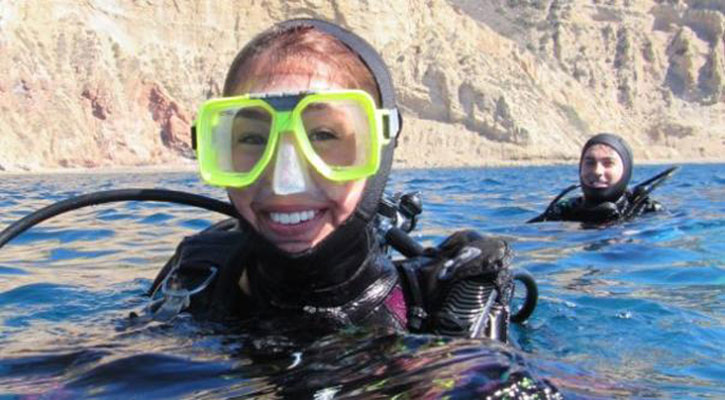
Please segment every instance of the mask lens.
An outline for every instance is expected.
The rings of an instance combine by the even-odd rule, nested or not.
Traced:
[[[249,106],[247,107],[237,107],[220,111],[219,122],[213,129],[217,154],[217,163],[220,170],[226,172],[249,173],[261,159],[265,151],[269,140],[272,123],[272,116],[267,109],[257,106]]]
[[[372,137],[371,117],[359,100],[346,99],[313,102],[307,105],[301,113],[301,117],[308,140],[312,148],[322,161],[332,167],[354,167],[365,165],[370,157]]]

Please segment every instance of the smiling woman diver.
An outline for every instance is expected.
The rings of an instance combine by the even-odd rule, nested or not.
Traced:
[[[0,232],[0,247],[36,223],[62,213],[90,205],[127,200],[168,201],[197,206],[233,216],[183,240],[151,286],[148,317],[166,321],[185,309],[201,319],[232,320],[254,330],[295,326],[316,336],[347,327],[365,327],[507,341],[509,321],[522,322],[536,307],[536,285],[528,273],[512,274],[509,267],[512,254],[507,242],[468,231],[458,231],[434,248],[423,248],[404,233],[413,229],[422,205],[415,196],[382,198],[402,121],[397,109],[391,77],[380,55],[362,38],[331,23],[315,20],[292,20],[278,24],[255,38],[237,54],[226,78],[223,97],[206,101],[200,108],[192,135],[203,179],[209,184],[226,188],[232,205],[193,194],[152,189],[128,189],[94,193],[61,201],[29,215]],[[475,368],[491,369],[493,384],[474,389],[491,391],[494,398],[562,398],[550,385],[531,380],[526,372],[493,361]],[[508,315],[516,278],[527,287],[527,301],[517,314]],[[408,258],[393,260],[387,248],[392,247]],[[261,325],[244,325],[244,320]]]
[[[227,74],[222,98],[208,100],[200,108],[195,127],[195,140],[202,178],[211,185],[224,187],[241,218],[221,229],[211,229],[185,239],[155,281],[151,293],[157,300],[156,308],[162,311],[179,288],[205,288],[169,307],[175,311],[186,306],[193,314],[210,318],[295,318],[309,321],[317,330],[332,330],[347,326],[381,326],[400,331],[428,332],[473,337],[488,337],[506,342],[513,282],[509,267],[511,252],[507,242],[468,231],[457,232],[435,248],[410,251],[415,257],[393,262],[381,243],[379,210],[401,124],[390,73],[379,54],[362,38],[334,24],[310,19],[285,21],[258,35],[238,53]]]
[[[211,318],[300,318],[327,332],[344,326],[367,326],[468,337],[486,337],[506,342],[509,320],[522,323],[536,307],[537,289],[533,278],[526,272],[510,273],[511,251],[505,241],[459,230],[435,248],[424,248],[407,236],[422,208],[416,194],[382,198],[401,122],[389,73],[379,54],[361,38],[333,24],[317,20],[294,20],[281,23],[257,37],[239,53],[229,71],[223,97],[203,103],[192,136],[204,181],[227,188],[232,204],[193,194],[157,189],[125,189],[97,192],[66,199],[29,214],[0,232],[0,248],[30,227],[59,214],[88,206],[119,201],[162,201],[197,206],[233,217],[184,240],[151,287],[150,318],[170,319],[183,310]],[[514,278],[526,286],[526,300],[521,310],[509,317],[509,302],[513,296]],[[388,249],[392,247],[407,258],[392,260]]]

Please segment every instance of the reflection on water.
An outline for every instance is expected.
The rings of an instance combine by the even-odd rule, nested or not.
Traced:
[[[668,207],[668,212],[606,229],[583,229],[575,223],[522,224],[543,209],[560,188],[570,185],[577,175],[574,167],[546,167],[456,170],[398,171],[388,189],[392,191],[421,190],[425,207],[415,238],[432,245],[455,230],[469,228],[508,239],[516,252],[515,265],[534,273],[542,295],[534,316],[524,325],[513,328],[513,343],[520,351],[486,342],[444,339],[427,336],[352,331],[304,344],[285,342],[282,336],[252,336],[243,325],[233,332],[183,317],[171,323],[129,323],[128,315],[145,307],[143,294],[180,239],[224,218],[209,212],[171,204],[128,202],[103,205],[71,212],[40,224],[0,249],[0,391],[9,395],[44,395],[49,398],[120,397],[142,392],[148,398],[218,398],[222,397],[299,398],[331,398],[344,397],[385,398],[402,393],[409,398],[450,396],[460,398],[473,397],[527,370],[556,384],[569,398],[724,398],[725,276],[722,259],[725,252],[725,182],[721,165],[687,165],[654,195]],[[143,174],[6,176],[0,184],[0,223],[3,227],[32,211],[68,197],[100,190],[136,187],[162,187],[225,199],[224,191],[201,185],[192,173]],[[646,165],[635,170],[635,181],[644,179],[664,168]]]

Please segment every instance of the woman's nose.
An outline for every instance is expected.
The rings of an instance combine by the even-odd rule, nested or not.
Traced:
[[[275,157],[272,161],[272,186],[275,194],[280,195],[286,195],[305,192],[310,189],[311,183],[311,179],[309,175],[307,163],[296,147],[292,135],[286,134],[281,134],[280,141],[277,146]]]

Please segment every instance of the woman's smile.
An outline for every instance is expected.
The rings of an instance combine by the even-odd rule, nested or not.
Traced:
[[[269,239],[283,250],[294,253],[306,250],[314,245],[315,239],[324,228],[326,224],[332,224],[328,206],[308,204],[267,205],[257,208],[256,204],[252,202],[252,208],[255,212],[259,230],[261,234]]]

